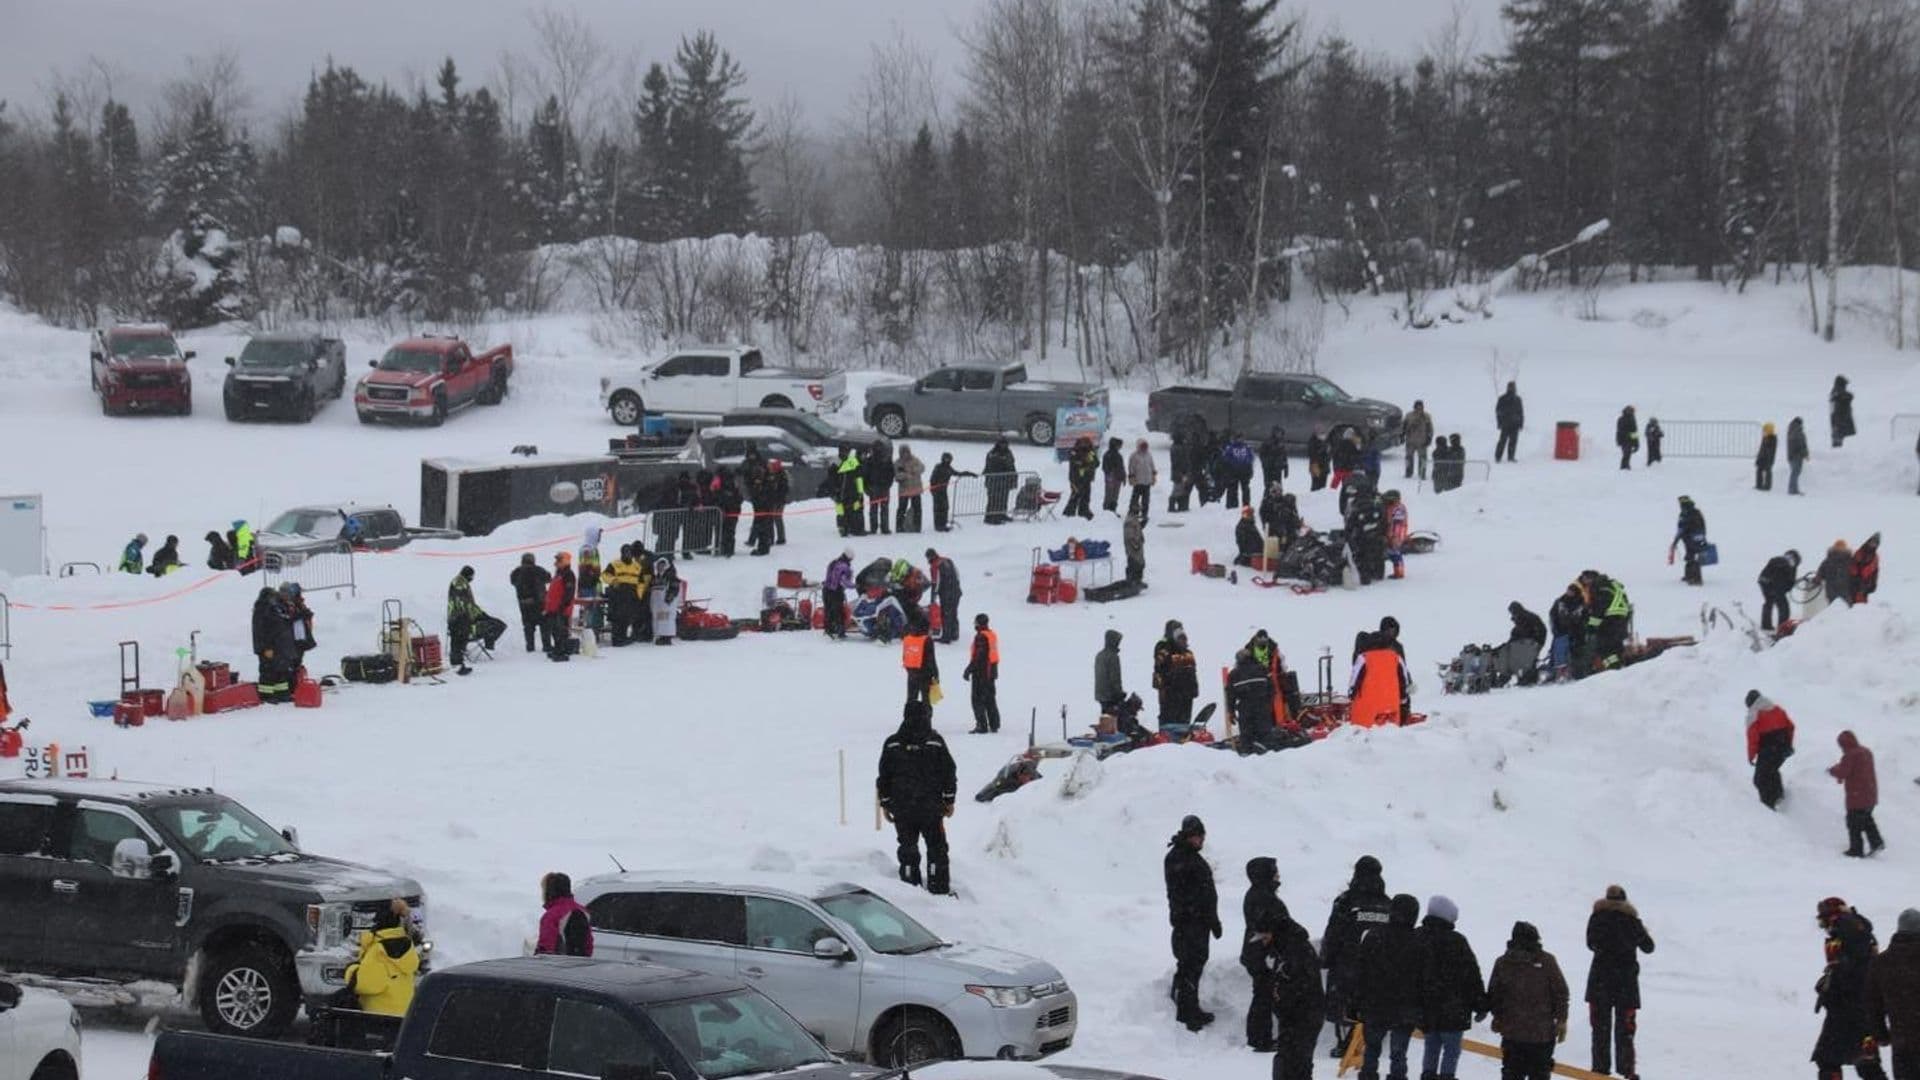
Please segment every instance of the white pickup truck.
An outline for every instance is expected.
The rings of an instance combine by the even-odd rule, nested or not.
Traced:
[[[79,1020],[71,1004],[49,990],[24,988],[10,981],[0,981],[0,1080],[76,1080],[80,1074],[81,1041]]]
[[[759,348],[743,345],[688,347],[657,361],[619,366],[601,377],[601,403],[619,426],[637,427],[646,415],[716,419],[733,409],[747,407],[790,408],[816,413],[835,412],[846,400],[845,376],[836,372],[768,367]]]

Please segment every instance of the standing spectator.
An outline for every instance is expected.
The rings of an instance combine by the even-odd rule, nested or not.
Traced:
[[[1017,482],[1017,467],[1013,453],[1005,437],[999,437],[994,443],[985,457],[982,474],[986,490],[987,506],[984,522],[989,525],[1002,525],[1009,522],[1008,504]]]
[[[1810,456],[1809,447],[1802,418],[1796,417],[1790,422],[1787,437],[1787,460],[1789,468],[1789,495],[1801,495],[1799,484],[1801,473]]]
[[[1094,665],[1094,692],[1096,700],[1103,715],[1117,715],[1120,707],[1127,695],[1124,686],[1123,672],[1119,649],[1123,636],[1120,630],[1110,629],[1105,632],[1103,648],[1096,654]]]
[[[923,512],[922,501],[925,488],[925,465],[911,450],[909,446],[902,444],[899,449],[896,466],[899,488],[900,502],[897,512],[895,526],[899,533],[920,533],[923,528]]]
[[[1326,996],[1326,1016],[1335,1026],[1335,1039],[1330,1056],[1339,1057],[1349,1043],[1352,1024],[1349,1018],[1358,992],[1360,942],[1368,932],[1388,923],[1392,903],[1385,889],[1381,864],[1377,858],[1367,855],[1357,860],[1348,886],[1333,902],[1321,946],[1321,964],[1327,971]]]
[[[947,745],[931,723],[931,707],[924,701],[909,701],[903,708],[903,720],[894,734],[885,742],[878,766],[876,792],[882,811],[896,829],[899,880],[917,886],[922,884],[920,845],[923,840],[927,849],[925,886],[930,893],[945,894],[950,890],[949,850],[944,821],[953,814],[957,794],[956,767]]]
[[[1407,508],[1398,490],[1388,490],[1383,497],[1383,506],[1385,517],[1385,553],[1392,566],[1391,578],[1397,580],[1405,578],[1404,549],[1410,530],[1410,526]]]
[[[1868,982],[1877,944],[1871,922],[1837,896],[1820,900],[1816,910],[1818,924],[1826,931],[1823,972],[1816,984],[1816,1011],[1826,1015],[1812,1055],[1821,1080],[1838,1080],[1844,1067],[1853,1066],[1861,1080],[1885,1080],[1878,1053],[1878,1022],[1868,1012]]]
[[[864,535],[865,529],[864,507],[866,494],[863,475],[863,467],[856,447],[844,447],[841,459],[834,472],[834,483],[839,535],[843,537]]]
[[[916,607],[909,611],[907,628],[902,637],[902,666],[906,674],[908,703],[931,704],[931,692],[939,677],[934,639],[930,633],[926,617]]]
[[[1880,534],[1875,532],[1853,554],[1850,577],[1851,599],[1852,604],[1865,604],[1877,589],[1879,566],[1878,550],[1880,543]]]
[[[1421,909],[1416,897],[1402,893],[1391,899],[1388,923],[1367,933],[1359,943],[1358,980],[1353,1008],[1364,1028],[1365,1059],[1359,1074],[1361,1080],[1379,1080],[1380,1059],[1385,1046],[1391,1078],[1407,1077],[1407,1051],[1413,1032],[1422,1022],[1422,982],[1428,976],[1429,958],[1415,927]]]
[[[949,532],[949,513],[951,489],[955,479],[959,477],[974,477],[979,475],[970,471],[956,469],[953,464],[953,455],[946,451],[935,465],[930,477],[935,532]]]
[[[1841,447],[1845,439],[1856,434],[1852,408],[1854,396],[1848,388],[1848,379],[1844,376],[1836,376],[1829,396],[1832,445],[1836,449]]]
[[[1258,455],[1261,466],[1263,487],[1269,490],[1281,487],[1289,471],[1288,457],[1282,429],[1276,424],[1258,447]]]
[[[1684,546],[1685,556],[1683,571],[1683,583],[1697,586],[1703,584],[1701,573],[1702,559],[1708,544],[1704,516],[1689,496],[1680,496],[1675,536],[1670,543],[1668,561],[1670,565],[1674,561],[1676,548]]]
[[[723,557],[730,558],[734,556],[737,544],[737,531],[744,503],[743,495],[731,467],[723,466],[717,471],[712,488],[712,502],[719,511],[719,554]]]
[[[640,588],[643,572],[632,543],[620,546],[617,558],[605,568],[603,575],[606,594],[607,613],[610,621],[611,645],[623,648],[636,640],[641,602]],[[755,529],[764,529],[764,524],[756,513]]]
[[[1616,423],[1615,443],[1621,452],[1620,470],[1630,470],[1632,457],[1639,447],[1638,427],[1633,406],[1629,405],[1623,409]]]
[[[1816,571],[1816,575],[1822,585],[1824,598],[1827,605],[1839,600],[1852,605],[1853,589],[1852,573],[1853,563],[1853,551],[1843,538],[1834,542]]]
[[[542,644],[550,659],[558,663],[570,660],[571,644],[570,623],[577,594],[576,578],[569,553],[562,551],[554,554],[554,570],[547,584],[542,609]]]
[[[651,584],[649,590],[649,613],[652,625],[653,641],[656,646],[671,646],[676,638],[681,585],[674,560],[670,553],[662,552],[655,557]]]
[[[204,538],[209,547],[206,565],[211,570],[221,571],[234,569],[237,564],[231,546],[218,531],[209,530]]]
[[[1280,883],[1276,860],[1270,857],[1255,857],[1245,865],[1249,886],[1243,898],[1242,911],[1245,930],[1240,957],[1242,966],[1249,974],[1252,985],[1246,1020],[1246,1040],[1249,1048],[1260,1053],[1274,1053],[1275,989],[1274,973],[1265,960],[1272,943],[1272,926],[1287,910],[1277,894]]]
[[[1198,697],[1197,665],[1182,624],[1176,620],[1168,620],[1163,637],[1155,646],[1152,684],[1158,695],[1158,726],[1163,727],[1191,724],[1194,700]]]
[[[1237,750],[1243,757],[1267,748],[1275,729],[1275,688],[1269,668],[1256,660],[1251,651],[1243,649],[1236,653],[1235,664],[1228,676],[1227,694],[1238,731]]]
[[[1143,523],[1148,519],[1151,499],[1151,491],[1157,482],[1157,467],[1146,440],[1142,438],[1137,441],[1135,449],[1128,459],[1126,469],[1127,482],[1131,487],[1128,511],[1129,516],[1137,516]],[[1169,510],[1175,509],[1170,503]]]
[[[1587,626],[1587,602],[1578,582],[1570,584],[1551,607],[1549,615],[1552,637],[1550,663],[1556,678],[1564,678],[1572,672],[1575,653],[1582,653]]]
[[[1214,1021],[1214,1014],[1201,1010],[1199,1002],[1199,986],[1210,952],[1209,938],[1221,939],[1223,930],[1218,914],[1217,894],[1211,867],[1201,853],[1206,837],[1205,826],[1197,816],[1187,814],[1178,831],[1169,841],[1164,866],[1175,971],[1170,994],[1176,1003],[1176,1020],[1196,1033]]]
[[[1505,391],[1496,402],[1496,422],[1499,432],[1494,459],[1495,463],[1501,462],[1503,449],[1508,463],[1513,463],[1518,437],[1524,426],[1524,406],[1515,382],[1509,381]]]
[[[1312,1080],[1312,1056],[1324,1019],[1326,1004],[1317,956],[1307,930],[1291,917],[1284,903],[1275,901],[1274,910],[1266,915],[1264,923],[1253,928],[1265,947],[1264,959],[1273,988],[1273,1010],[1278,1026],[1272,1075],[1275,1080]]]
[[[532,552],[522,553],[519,565],[510,573],[510,582],[514,590],[519,609],[521,626],[525,639],[525,652],[535,652],[536,633],[544,623],[543,613],[545,592],[551,577],[548,571],[538,565],[536,557]]]
[[[1205,440],[1203,431],[1197,437],[1190,426],[1181,426],[1172,433],[1169,458],[1170,462],[1171,485],[1167,509],[1169,513],[1184,512],[1188,509],[1188,496],[1195,482],[1196,460],[1202,449],[1199,443]],[[1138,458],[1140,452],[1137,448],[1134,458]],[[1139,445],[1144,448],[1144,438]]]
[[[1762,804],[1773,810],[1785,793],[1779,769],[1793,753],[1794,724],[1786,711],[1756,690],[1750,690],[1746,696],[1747,715],[1746,734],[1747,755],[1750,765],[1754,767],[1753,782]]]
[[[296,678],[304,674],[303,668],[305,655],[318,645],[314,632],[314,614],[305,601],[299,583],[285,580],[279,587],[278,594],[287,617],[294,644],[292,656],[293,672]]]
[[[1104,484],[1103,508],[1106,512],[1118,514],[1119,496],[1127,480],[1127,467],[1123,452],[1124,444],[1119,437],[1110,437],[1100,463],[1100,469]]]
[[[117,567],[118,571],[137,575],[145,571],[145,561],[144,550],[149,538],[143,533],[139,533],[126,544]]]
[[[1123,525],[1123,549],[1126,561],[1125,574],[1126,580],[1136,585],[1143,585],[1145,564],[1144,551],[1144,508],[1138,511],[1130,510]]]
[[[1664,437],[1664,432],[1656,417],[1650,417],[1644,429],[1647,451],[1645,463],[1649,466],[1660,463],[1663,459],[1662,452],[1662,444]]]
[[[959,607],[962,594],[960,578],[952,560],[939,554],[936,550],[930,547],[924,553],[928,563],[928,572],[942,623],[940,638],[941,644],[951,644],[957,641],[960,632],[959,619]]]
[[[1429,966],[1421,987],[1421,1026],[1425,1033],[1422,1078],[1453,1080],[1465,1032],[1471,1028],[1477,1014],[1484,1017],[1486,1011],[1485,990],[1480,966],[1468,940],[1456,928],[1459,915],[1457,905],[1446,896],[1437,895],[1429,898],[1427,913],[1416,933],[1424,946]]]
[[[1868,1025],[1890,1035],[1894,1080],[1913,1080],[1920,1075],[1920,909],[1908,908],[1898,916],[1897,931],[1884,951],[1869,963],[1865,994]]]
[[[1878,853],[1885,846],[1873,816],[1877,803],[1877,778],[1872,751],[1861,744],[1853,732],[1847,729],[1836,738],[1842,754],[1840,761],[1829,768],[1828,773],[1843,785],[1849,845],[1843,854],[1850,857],[1862,857]],[[1863,838],[1867,847],[1863,850]]]
[[[1226,492],[1226,508],[1233,509],[1242,506],[1252,507],[1251,485],[1256,459],[1254,449],[1237,436],[1232,436],[1222,447],[1219,457],[1221,470]]]
[[[170,534],[166,538],[161,547],[156,551],[145,571],[155,577],[161,577],[177,570],[183,565],[178,552],[179,537]]]
[[[450,641],[451,658],[459,675],[471,674],[471,670],[466,663],[466,646],[477,638],[489,653],[507,628],[504,622],[491,616],[478,605],[471,587],[476,570],[470,564],[461,568],[449,585],[447,599],[447,622]]]
[[[292,683],[298,668],[298,649],[289,614],[279,595],[272,589],[262,588],[256,598],[251,615],[252,646],[258,661],[257,689],[262,701],[283,702],[291,699]]]
[[[1755,489],[1763,492],[1771,490],[1773,469],[1778,457],[1779,441],[1774,424],[1768,422],[1763,425],[1763,433],[1755,460]]]
[[[1363,446],[1359,432],[1349,429],[1342,435],[1338,435],[1331,441],[1330,452],[1332,471],[1330,486],[1337,490],[1362,466]]]
[[[848,548],[830,562],[826,570],[822,586],[824,613],[824,629],[827,636],[837,640],[845,639],[847,609],[846,592],[854,586],[854,577],[851,569],[852,551]]]
[[[1088,436],[1081,436],[1070,450],[1067,465],[1070,494],[1063,512],[1067,517],[1078,516],[1091,520],[1093,516],[1091,504],[1093,482],[1099,471],[1099,457],[1092,438]]]
[[[1539,932],[1531,923],[1515,922],[1506,951],[1494,964],[1488,986],[1488,1005],[1494,1031],[1502,1036],[1502,1080],[1551,1080],[1554,1045],[1565,1040],[1570,996],[1568,986],[1554,956],[1543,949]]]
[[[1419,480],[1427,480],[1429,460],[1429,449],[1435,434],[1432,415],[1426,411],[1423,400],[1416,400],[1411,411],[1404,417],[1402,432],[1404,443],[1405,467],[1404,478],[1414,478],[1417,463]]]
[[[1784,627],[1791,618],[1789,596],[1797,580],[1801,558],[1798,552],[1790,549],[1783,554],[1772,558],[1765,565],[1757,580],[1763,596],[1762,630],[1775,629],[1775,614],[1777,610],[1779,625]]]
[[[541,886],[543,910],[539,923],[539,932],[535,947],[536,955],[592,957],[594,943],[590,914],[574,899],[570,876],[558,871],[543,875]]]
[[[1656,947],[1622,886],[1609,885],[1603,898],[1595,902],[1586,930],[1586,945],[1593,954],[1585,994],[1591,1026],[1593,1071],[1606,1076],[1616,1064],[1621,1077],[1638,1077],[1634,1042],[1640,1005],[1638,953],[1652,953]]]
[[[963,681],[969,681],[971,688],[970,695],[975,721],[972,733],[999,733],[1001,720],[997,704],[997,687],[999,656],[997,633],[990,628],[989,615],[980,612],[974,618],[975,636],[970,652],[969,661],[963,672]]]
[[[784,511],[791,498],[791,479],[781,459],[775,458],[768,463],[772,498],[771,502],[773,542],[776,546],[784,546],[787,542]]]
[[[893,512],[892,495],[896,474],[893,460],[883,448],[876,447],[869,450],[862,464],[864,489],[868,497],[868,511],[867,532],[873,535],[891,534],[890,516]]]
[[[1330,449],[1324,431],[1317,429],[1309,437],[1305,452],[1308,463],[1311,491],[1319,491],[1326,487],[1331,472]]]

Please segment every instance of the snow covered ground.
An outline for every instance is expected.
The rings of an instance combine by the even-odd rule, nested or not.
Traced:
[[[1585,916],[1609,882],[1626,886],[1660,945],[1645,963],[1641,1053],[1648,1076],[1801,1076],[1817,1029],[1810,991],[1820,963],[1813,904],[1832,893],[1853,901],[1889,935],[1898,910],[1920,904],[1914,863],[1920,806],[1920,632],[1914,622],[1920,574],[1902,542],[1920,531],[1912,424],[1888,435],[1894,413],[1920,413],[1920,369],[1861,330],[1830,347],[1806,334],[1801,290],[1762,288],[1743,298],[1689,283],[1605,292],[1593,322],[1566,296],[1505,298],[1494,320],[1411,333],[1362,308],[1329,335],[1321,370],[1356,394],[1429,404],[1443,433],[1461,432],[1473,459],[1491,456],[1494,396],[1517,378],[1530,418],[1516,464],[1443,497],[1405,490],[1414,526],[1444,537],[1400,582],[1307,597],[1188,576],[1190,549],[1230,553],[1233,515],[1215,505],[1149,531],[1149,593],[1124,605],[1035,608],[1024,603],[1030,548],[1077,535],[1118,540],[1117,521],[965,528],[939,540],[965,581],[964,614],[988,610],[1002,637],[1004,734],[971,737],[959,648],[943,651],[949,698],[935,713],[960,762],[962,803],[953,821],[957,902],[901,891],[892,881],[892,834],[873,832],[869,788],[880,743],[896,724],[902,686],[896,650],[797,634],[624,650],[563,666],[504,647],[496,661],[444,686],[346,687],[317,712],[281,707],[122,731],[86,716],[85,699],[112,696],[117,640],[141,639],[152,684],[196,628],[202,655],[246,662],[252,581],[229,578],[159,601],[204,575],[0,580],[14,603],[11,693],[38,740],[91,746],[97,769],[130,778],[214,783],[276,822],[297,824],[308,848],[412,873],[426,884],[442,963],[518,952],[533,928],[541,872],[671,867],[735,878],[788,869],[855,878],[890,893],[944,935],[1032,952],[1061,966],[1083,1003],[1079,1041],[1064,1059],[1187,1080],[1265,1077],[1269,1063],[1240,1046],[1246,980],[1234,961],[1246,859],[1277,856],[1286,900],[1316,936],[1355,856],[1378,855],[1392,891],[1452,895],[1485,966],[1517,918],[1537,923],[1580,995]],[[203,532],[311,500],[389,501],[414,516],[420,457],[500,451],[530,441],[550,452],[591,449],[614,430],[594,402],[604,352],[573,317],[496,328],[521,354],[512,399],[429,430],[360,427],[346,402],[330,405],[312,427],[226,424],[215,396],[235,335],[193,335],[198,410],[192,418],[103,419],[87,389],[84,337],[0,312],[0,490],[45,492],[54,560],[111,561],[132,533],[179,534],[188,560],[203,558]],[[1064,761],[1043,765],[1043,782],[985,807],[968,799],[1023,743],[1030,709],[1044,739],[1091,723],[1091,660],[1107,627],[1124,631],[1128,686],[1147,693],[1150,646],[1169,617],[1183,620],[1207,671],[1265,626],[1308,682],[1323,647],[1344,662],[1354,633],[1390,613],[1401,621],[1425,727],[1341,734],[1321,746],[1251,760],[1197,748],[1162,748],[1106,762],[1092,790],[1063,797]],[[1856,543],[1875,529],[1886,535],[1882,588],[1870,607],[1824,613],[1799,635],[1760,655],[1732,636],[1576,686],[1443,698],[1434,667],[1467,642],[1503,639],[1511,599],[1541,612],[1580,570],[1593,566],[1626,582],[1642,634],[1697,633],[1701,602],[1758,604],[1753,580],[1765,558],[1793,546],[1812,563],[1838,537]],[[317,596],[320,671],[373,647],[383,597],[438,625],[446,582],[464,561],[476,565],[481,604],[511,619],[510,548],[576,538],[585,520],[543,519],[472,541],[361,559],[359,597]],[[1815,454],[1801,499],[1754,492],[1745,460],[1679,460],[1622,474],[1609,450],[1614,415],[1624,403],[1663,419],[1807,420]],[[1202,990],[1221,1022],[1197,1037],[1173,1024],[1160,857],[1182,814],[1205,818],[1228,931]],[[694,596],[747,616],[778,565],[818,574],[843,545],[825,513],[794,516],[791,544],[772,559],[696,559],[683,567]],[[1873,861],[1844,860],[1839,789],[1822,774],[1845,727],[1878,753],[1888,851]],[[1743,694],[1752,686],[1779,700],[1801,725],[1782,813],[1758,806],[1742,753]],[[1699,501],[1724,560],[1693,590],[1663,558],[1681,493]],[[90,1035],[87,1080],[140,1076],[147,1038],[120,1028]],[[1825,389],[1839,372],[1853,379],[1861,435],[1838,453],[1826,448]],[[852,540],[856,557],[920,556],[931,536]],[[1582,460],[1551,460],[1554,420],[1583,424]],[[1144,395],[1118,394],[1116,434],[1141,430]],[[986,444],[912,442],[977,469]],[[1577,1006],[1562,1060],[1586,1065],[1585,1011]],[[1333,493],[1308,496],[1295,477],[1310,522],[1333,524]],[[839,824],[839,752],[848,756],[848,823]],[[1046,454],[1019,448],[1022,462],[1065,484]],[[350,362],[364,365],[379,343],[351,341]],[[1462,1076],[1493,1077],[1493,1064],[1469,1059]],[[108,611],[43,610],[132,601]]]

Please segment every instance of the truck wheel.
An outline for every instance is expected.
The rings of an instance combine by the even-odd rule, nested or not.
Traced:
[[[371,425],[376,422],[374,415],[363,411],[357,411],[358,421],[364,425]]]
[[[178,415],[185,417],[192,415],[193,409],[192,399],[190,396],[184,399],[178,410]]]
[[[447,417],[447,403],[444,394],[436,394],[432,412],[428,420],[429,426],[438,427],[444,423]]]
[[[609,404],[609,411],[615,423],[624,427],[638,427],[644,415],[644,406],[639,396],[629,391],[620,391],[613,395]]]
[[[101,396],[100,401],[102,415],[111,417],[115,415],[115,412],[111,405],[110,401],[106,396]]]
[[[311,423],[319,410],[319,403],[316,395],[309,391],[303,394],[296,407],[296,418],[304,423]]]
[[[61,1051],[49,1055],[38,1064],[31,1076],[30,1080],[78,1080],[78,1073],[75,1063]]]
[[[792,408],[793,404],[790,399],[782,395],[771,395],[760,401],[760,408]]]
[[[230,422],[242,422],[244,413],[238,408],[232,400],[223,398],[223,409],[226,420]]]
[[[908,427],[904,413],[896,408],[890,408],[880,412],[875,419],[875,426],[878,431],[890,439],[899,439],[906,435]]]
[[[346,382],[344,364],[341,372],[331,394],[332,399],[339,400],[344,394],[345,386]]]
[[[1037,446],[1050,446],[1054,443],[1055,429],[1053,419],[1040,415],[1029,416],[1024,430],[1030,443]]]
[[[905,1068],[916,1065],[958,1059],[961,1055],[961,1045],[950,1026],[936,1014],[921,1010],[912,1010],[889,1022],[875,1034],[875,1063],[884,1068]]]
[[[289,1028],[301,1003],[299,987],[287,958],[277,950],[255,941],[237,945],[218,954],[202,977],[200,1009],[205,1026],[213,1033],[275,1039]]]
[[[478,403],[482,405],[492,406],[501,404],[507,395],[507,378],[496,371],[492,376],[487,387],[479,394]]]

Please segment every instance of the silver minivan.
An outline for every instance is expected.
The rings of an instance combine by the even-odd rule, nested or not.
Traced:
[[[724,884],[637,873],[598,876],[576,886],[576,897],[592,914],[596,957],[648,962],[741,979],[781,1005],[834,1052],[893,1067],[954,1058],[1038,1059],[1070,1047],[1077,1025],[1077,1000],[1059,971],[1045,962],[1004,950],[945,942],[884,898],[853,883],[761,877],[762,884]]]

